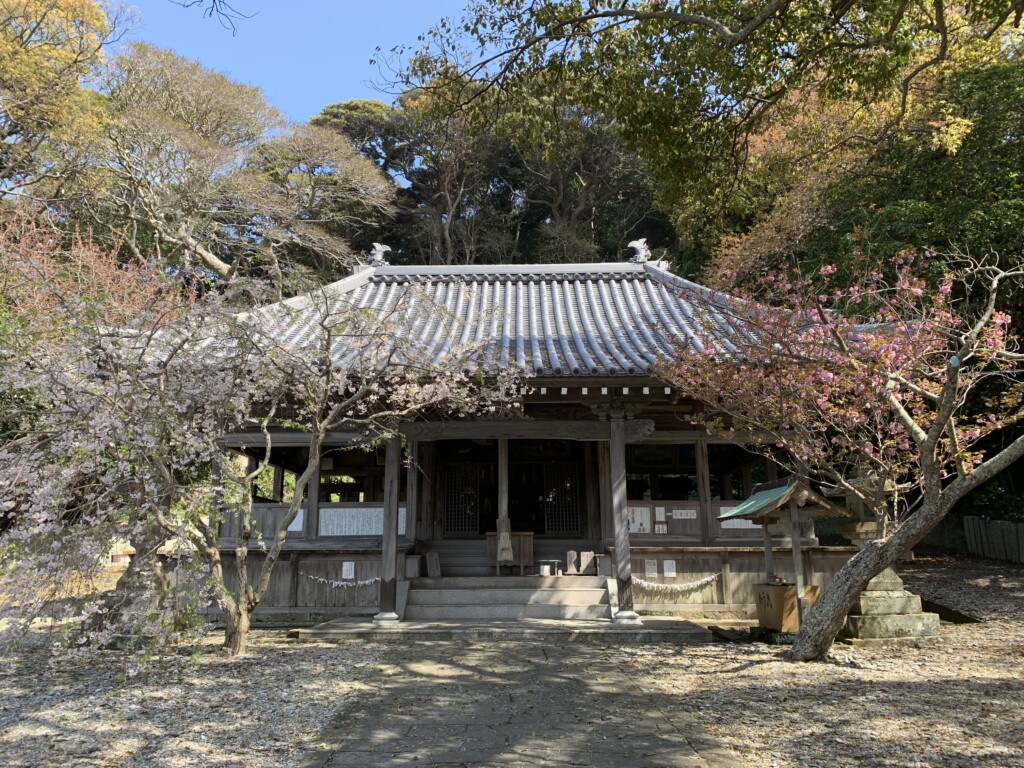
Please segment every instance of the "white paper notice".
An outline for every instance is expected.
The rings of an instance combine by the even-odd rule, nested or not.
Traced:
[[[663,574],[666,578],[673,578],[677,576],[676,568],[676,564],[674,560],[666,560],[662,562]]]
[[[654,577],[658,576],[658,561],[655,559],[648,559],[644,561],[645,563],[645,577]]]
[[[354,561],[343,561],[342,565],[341,578],[344,580],[350,580],[355,578],[355,565]]]
[[[697,519],[697,509],[672,509],[672,517],[675,519]]]

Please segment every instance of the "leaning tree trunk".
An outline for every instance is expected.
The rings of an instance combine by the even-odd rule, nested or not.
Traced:
[[[835,638],[844,625],[849,611],[870,580],[895,563],[898,558],[914,546],[938,524],[952,505],[949,501],[932,506],[926,503],[889,536],[870,542],[841,568],[818,601],[805,616],[800,632],[791,650],[791,658],[798,661],[818,660],[826,656]]]

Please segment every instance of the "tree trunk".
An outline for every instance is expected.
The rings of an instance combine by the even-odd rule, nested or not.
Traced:
[[[809,661],[825,658],[836,636],[843,627],[847,616],[855,601],[871,579],[895,563],[900,556],[911,549],[941,521],[954,501],[944,499],[934,506],[925,503],[890,536],[870,542],[840,569],[819,600],[805,616],[800,632],[790,652],[792,659],[799,661]]]
[[[243,606],[238,606],[234,611],[225,611],[224,615],[226,620],[225,635],[223,646],[232,656],[244,655],[247,651],[252,611]]]

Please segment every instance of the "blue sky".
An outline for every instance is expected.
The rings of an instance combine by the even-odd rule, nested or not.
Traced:
[[[142,18],[126,39],[143,41],[171,50],[241,82],[259,86],[275,106],[289,119],[304,123],[328,104],[353,99],[377,99],[390,102],[393,96],[375,91],[370,82],[380,77],[377,68],[368,63],[378,45],[386,51],[399,44],[415,45],[417,36],[425,32],[444,16],[459,16],[466,0],[233,0],[234,8],[253,16],[240,21],[235,36],[213,19],[204,18],[199,8],[183,8],[170,0],[130,0]]]

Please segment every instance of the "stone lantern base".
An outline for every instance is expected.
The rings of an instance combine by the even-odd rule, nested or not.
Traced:
[[[840,634],[840,639],[853,644],[887,644],[895,642],[914,642],[937,637],[939,630],[939,614],[923,612],[920,597],[904,589],[903,581],[892,569],[888,568],[871,580],[854,605]]]

